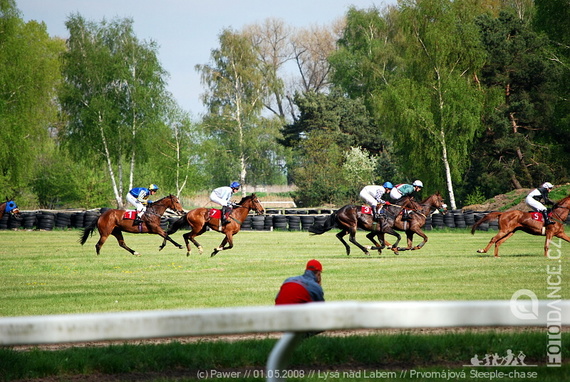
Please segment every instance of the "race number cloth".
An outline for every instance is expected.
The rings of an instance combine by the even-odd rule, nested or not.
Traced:
[[[129,220],[133,220],[136,219],[137,215],[137,211],[135,210],[128,210],[127,212],[126,210],[123,216],[123,219]]]
[[[209,212],[208,216],[211,218],[215,218],[220,219],[222,217],[222,213],[220,209],[210,209]]]
[[[373,212],[371,207],[366,205],[362,205],[361,208],[361,213],[369,215],[371,215]]]

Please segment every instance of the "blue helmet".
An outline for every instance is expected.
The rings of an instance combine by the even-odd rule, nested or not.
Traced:
[[[148,189],[150,190],[148,191],[158,191],[159,187],[156,185],[155,184],[151,184]]]
[[[241,185],[239,182],[232,182],[230,185],[231,188],[238,189],[242,186]]]
[[[384,188],[390,189],[394,188],[394,185],[390,182],[385,182],[383,185]]]

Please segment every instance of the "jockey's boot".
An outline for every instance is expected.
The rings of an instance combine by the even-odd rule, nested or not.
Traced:
[[[374,219],[379,220],[382,216],[382,206],[383,205],[379,204],[375,207],[374,212]]]
[[[407,221],[411,220],[410,217],[410,211],[406,209],[403,209],[402,214],[402,219],[403,221]]]
[[[547,211],[541,211],[542,214],[544,219],[544,226],[546,226],[556,223],[550,219]]]
[[[223,206],[222,209],[222,225],[229,223],[229,216],[232,210],[232,207],[230,206]]]
[[[142,219],[142,214],[138,214],[137,212],[137,215],[133,223],[133,225],[138,225],[142,224],[143,220]]]

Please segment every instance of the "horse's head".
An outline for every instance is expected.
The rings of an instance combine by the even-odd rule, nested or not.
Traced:
[[[6,200],[4,210],[5,213],[9,213],[15,216],[19,216],[20,214],[19,208],[13,200],[6,198]]]
[[[440,193],[439,190],[438,192],[432,195],[425,200],[422,204],[428,205],[431,208],[437,209],[440,213],[445,214],[447,211],[447,206],[444,201],[443,197]]]
[[[171,194],[165,198],[169,200],[170,204],[168,207],[169,208],[174,211],[179,215],[183,215],[184,214],[184,210],[178,198]]]
[[[175,196],[171,194],[151,204],[151,206],[155,206],[157,207],[162,206],[163,208],[167,208],[173,211],[177,214],[180,215],[184,214],[184,211],[182,206],[180,203],[179,199]]]
[[[253,210],[259,215],[261,215],[265,213],[265,211],[260,201],[256,195],[257,194],[252,194],[242,198],[242,199],[238,204],[243,207],[245,207],[251,210]]]

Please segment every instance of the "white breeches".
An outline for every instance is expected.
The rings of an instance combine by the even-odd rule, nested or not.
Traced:
[[[403,196],[395,186],[390,192],[390,197],[394,200],[399,200]]]
[[[547,209],[544,205],[535,199],[531,197],[527,197],[525,200],[525,201],[530,207],[539,212],[546,211]]]
[[[138,200],[131,194],[129,192],[126,197],[127,201],[129,202],[136,208],[138,216],[140,217],[146,211],[146,207]]]
[[[366,201],[371,207],[376,207],[378,203],[378,202],[375,197],[374,197],[369,193],[364,190],[363,189],[360,193],[360,197]]]

